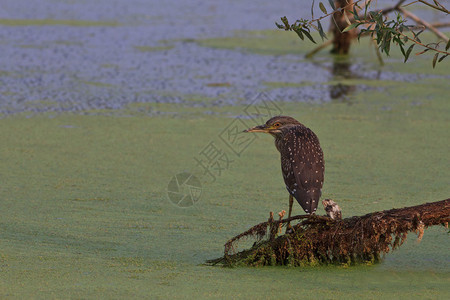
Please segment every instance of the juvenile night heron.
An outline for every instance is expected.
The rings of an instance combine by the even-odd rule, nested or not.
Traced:
[[[261,132],[268,133],[275,137],[275,145],[281,155],[281,167],[285,184],[289,194],[289,218],[291,215],[294,196],[306,213],[313,214],[317,208],[321,194],[324,178],[324,162],[323,153],[317,137],[314,132],[293,118],[288,116],[277,116],[268,120],[265,124],[248,129],[243,132]]]

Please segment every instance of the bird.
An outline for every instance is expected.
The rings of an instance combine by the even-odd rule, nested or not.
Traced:
[[[310,129],[295,119],[289,116],[276,116],[269,119],[265,124],[256,126],[243,131],[249,133],[263,132],[271,134],[275,139],[275,145],[281,156],[281,168],[286,188],[289,193],[289,209],[288,218],[291,217],[293,202],[294,197],[306,213],[311,215],[315,213],[321,196],[321,191],[324,181],[324,174],[325,168],[323,152],[316,134]]]

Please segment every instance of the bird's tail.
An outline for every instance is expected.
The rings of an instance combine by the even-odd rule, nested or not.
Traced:
[[[305,211],[306,213],[311,214],[315,213],[317,209],[320,197],[321,197],[321,190],[316,188],[314,189],[304,190],[300,190],[296,193],[295,197],[298,202]]]

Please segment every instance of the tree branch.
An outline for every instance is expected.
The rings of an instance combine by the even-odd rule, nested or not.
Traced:
[[[443,5],[439,3],[439,6],[431,4],[427,2],[422,0],[417,0],[421,3],[423,3],[423,4],[433,8],[437,10],[441,11],[445,13],[450,14],[450,11],[446,9]]]
[[[305,58],[312,58],[315,54],[319,52],[323,49],[327,47],[333,43],[333,41],[331,40],[327,40],[327,41],[323,43],[309,52],[305,55]]]
[[[399,12],[401,12],[401,13],[415,21],[415,22],[423,25],[426,27],[436,35],[440,38],[447,42],[450,39],[447,36],[438,30],[431,24],[420,18],[414,14],[410,12],[405,10],[402,8],[398,8]]]
[[[408,36],[402,33],[399,34],[402,35],[402,36],[408,38],[408,40],[423,47],[436,52],[446,55],[450,55],[450,52],[442,51],[437,49],[433,47],[431,47],[420,42],[415,39],[411,38]]]

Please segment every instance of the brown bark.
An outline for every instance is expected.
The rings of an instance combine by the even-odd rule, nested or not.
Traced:
[[[357,37],[358,31],[356,28],[346,32],[341,32],[349,25],[344,15],[344,12],[335,12],[332,17],[330,25],[330,30],[333,35],[333,47],[331,52],[335,54],[348,54],[352,40]],[[352,13],[353,9],[353,0],[335,0],[335,5],[337,9],[345,7],[344,9],[347,17],[352,24],[354,20]]]

